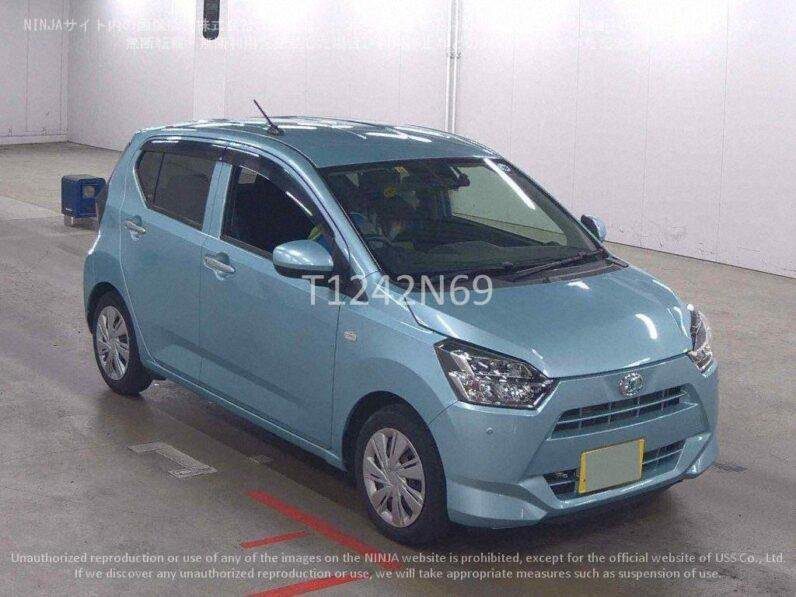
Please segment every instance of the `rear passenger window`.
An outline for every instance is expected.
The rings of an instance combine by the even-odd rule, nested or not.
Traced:
[[[195,155],[145,150],[137,162],[136,171],[140,186],[148,207],[197,228],[202,228],[209,189],[216,160]],[[194,146],[194,152],[203,150]]]
[[[308,239],[321,234],[320,229],[315,229],[311,216],[309,201],[298,186],[291,183],[286,173],[276,172],[275,182],[254,171],[242,166],[236,166],[233,171],[228,194],[222,231],[222,238],[270,254],[277,245],[293,240]]]
[[[163,155],[159,152],[145,151],[139,159],[136,170],[141,189],[147,202],[150,203],[154,200],[155,191]]]
[[[202,227],[207,199],[215,161],[204,158],[184,155],[166,153],[163,157],[154,200],[151,204],[154,208],[188,224],[198,228]]]

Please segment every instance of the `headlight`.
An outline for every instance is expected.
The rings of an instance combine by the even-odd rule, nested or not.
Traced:
[[[690,330],[692,342],[692,349],[687,353],[694,362],[702,373],[710,366],[713,361],[713,352],[711,346],[712,334],[708,320],[702,312],[698,310],[692,305],[688,305],[688,308],[691,313],[691,323]]]
[[[481,405],[533,409],[552,391],[555,382],[547,377],[525,362],[505,356],[493,353],[451,340],[446,340],[436,345],[437,354],[448,379],[459,399],[465,402]]]

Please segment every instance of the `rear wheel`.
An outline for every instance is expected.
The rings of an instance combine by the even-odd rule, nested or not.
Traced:
[[[370,518],[383,534],[399,543],[414,544],[429,543],[445,535],[449,527],[447,515],[444,471],[432,437],[422,420],[407,406],[394,404],[377,411],[366,421],[358,437],[356,457],[356,475],[358,486]]]
[[[131,396],[137,395],[151,384],[152,378],[143,366],[140,359],[131,318],[121,298],[115,292],[109,292],[100,298],[94,310],[92,321],[92,329],[95,358],[100,372],[107,385],[116,393]]]

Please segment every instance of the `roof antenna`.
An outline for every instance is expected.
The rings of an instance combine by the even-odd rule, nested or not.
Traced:
[[[283,134],[283,130],[279,128],[276,124],[274,124],[260,105],[254,97],[252,100],[258,109],[260,111],[267,121],[269,126],[266,133],[278,136]]]

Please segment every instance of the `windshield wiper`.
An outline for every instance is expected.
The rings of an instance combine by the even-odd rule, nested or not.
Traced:
[[[455,268],[440,270],[425,271],[409,274],[413,277],[422,276],[428,276],[471,275],[505,275],[514,271],[515,265],[509,261],[497,266],[486,266],[466,268]]]
[[[540,272],[555,269],[599,256],[608,258],[608,254],[603,247],[595,250],[586,252],[581,252],[570,257],[548,262],[535,266],[516,271],[510,280],[513,282]]]

